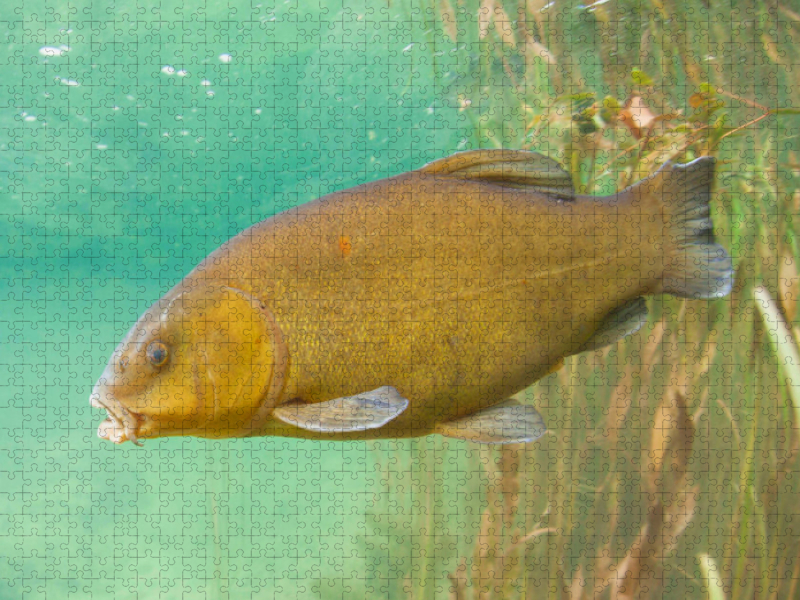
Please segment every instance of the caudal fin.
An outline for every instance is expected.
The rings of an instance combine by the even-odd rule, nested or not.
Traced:
[[[731,259],[723,247],[715,242],[709,204],[714,173],[715,158],[711,157],[702,157],[686,164],[666,163],[648,183],[657,185],[655,192],[660,195],[663,202],[667,225],[665,251],[667,264],[663,281],[663,291],[677,296],[698,299],[723,297],[731,291],[733,280],[733,269]]]

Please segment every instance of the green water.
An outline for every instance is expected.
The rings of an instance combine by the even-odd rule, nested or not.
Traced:
[[[478,2],[186,2],[9,1],[0,10],[0,430],[0,600],[43,598],[235,599],[240,598],[448,598],[459,564],[480,565],[499,587],[480,598],[582,597],[609,591],[606,568],[623,560],[647,516],[645,480],[650,430],[663,389],[675,376],[670,365],[707,364],[684,389],[698,430],[690,466],[699,506],[680,543],[664,552],[663,571],[651,597],[706,598],[712,583],[703,568],[715,564],[725,598],[790,597],[797,574],[797,434],[784,377],[749,293],[759,283],[780,295],[779,262],[797,255],[791,212],[798,212],[797,119],[767,120],[745,137],[719,146],[720,194],[711,205],[720,239],[735,257],[739,285],[732,298],[711,303],[650,300],[651,320],[642,333],[601,354],[582,354],[531,393],[553,433],[532,446],[507,453],[442,438],[362,443],[328,443],[268,438],[216,441],[175,437],[117,446],[95,436],[104,413],[89,406],[89,393],[117,343],[140,314],[221,243],[255,222],[329,192],[406,171],[461,149],[526,145],[571,156],[577,182],[596,165],[570,145],[567,155],[561,130],[527,128],[560,95],[586,91],[623,97],[632,65],[645,70],[669,99],[683,108],[702,78],[773,108],[794,106],[797,56],[790,26],[792,10],[708,8],[701,2],[551,4],[527,25],[555,57],[550,72],[530,70],[509,51],[507,63],[487,59],[502,36],[497,24],[480,36]],[[458,7],[459,44],[442,35],[442,7]],[[613,177],[597,177],[595,192],[619,188]],[[737,105],[738,125],[760,114]],[[499,468],[518,474],[493,486]],[[505,10],[513,20],[521,3],[508,2]],[[527,2],[529,15],[546,3]],[[652,358],[650,371],[633,367]]]
[[[401,12],[342,2],[300,7],[294,2],[219,5],[107,3],[25,2],[0,15],[0,175],[2,179],[0,300],[0,598],[307,598],[365,594],[381,551],[366,546],[390,543],[367,527],[371,507],[382,492],[372,443],[324,444],[281,439],[255,439],[215,442],[191,438],[150,441],[143,448],[115,446],[95,437],[102,412],[89,407],[88,395],[112,350],[138,315],[224,240],[276,212],[335,190],[405,171],[455,150],[464,137],[456,112],[440,100],[432,68],[413,61],[415,33]],[[411,444],[395,444],[409,454]]]

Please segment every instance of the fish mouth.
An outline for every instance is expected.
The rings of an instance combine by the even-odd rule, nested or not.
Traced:
[[[144,446],[137,436],[142,420],[142,416],[127,409],[116,398],[107,394],[103,396],[97,391],[93,391],[90,397],[90,406],[107,410],[108,417],[99,425],[97,432],[98,437],[109,440],[117,445],[129,440],[138,446]]]

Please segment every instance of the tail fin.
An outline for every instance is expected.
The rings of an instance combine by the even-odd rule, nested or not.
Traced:
[[[733,271],[731,259],[723,247],[715,242],[712,222],[710,216],[710,191],[713,180],[715,159],[711,157],[702,157],[686,164],[666,163],[652,179],[650,185],[656,185],[655,193],[661,196],[667,221],[667,253],[672,259],[667,265],[663,281],[663,288],[666,293],[688,298],[717,298],[729,294],[733,283]]]

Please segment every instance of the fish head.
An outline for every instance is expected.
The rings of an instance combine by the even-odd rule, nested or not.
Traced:
[[[177,287],[148,309],[138,320],[114,351],[90,396],[90,405],[107,410],[108,418],[98,427],[98,436],[117,443],[155,437],[190,435],[216,438],[249,436],[248,426],[264,403],[274,396],[277,380],[283,377],[280,363],[285,363],[280,347],[280,332],[271,313],[262,303],[243,291],[225,286],[190,285]]]

